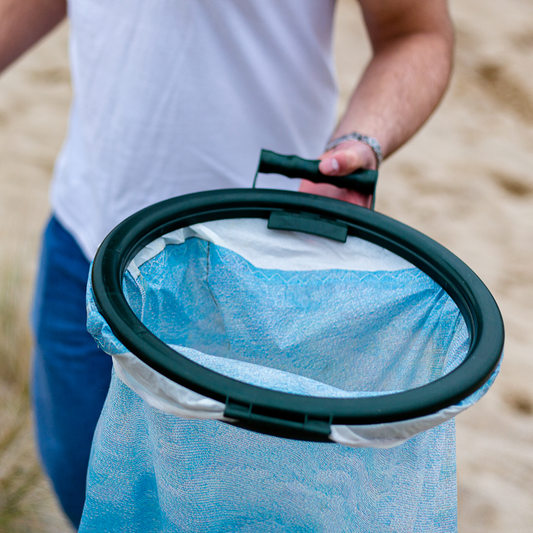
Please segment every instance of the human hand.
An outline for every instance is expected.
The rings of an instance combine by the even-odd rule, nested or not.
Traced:
[[[358,169],[363,168],[375,170],[377,167],[377,162],[375,154],[369,146],[363,142],[350,140],[343,143],[325,153],[320,157],[321,161],[319,169],[322,174],[329,176],[342,176],[350,174]],[[315,183],[302,179],[299,191],[324,196],[337,199],[365,207],[370,208],[372,204],[372,196],[361,193],[353,190],[341,188],[325,183]]]

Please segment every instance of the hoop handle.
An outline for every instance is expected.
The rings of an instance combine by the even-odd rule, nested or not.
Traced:
[[[274,173],[283,175],[289,178],[300,178],[308,180],[315,183],[328,183],[343,188],[354,190],[364,194],[374,195],[378,174],[377,170],[360,169],[351,174],[344,176],[329,176],[322,174],[319,170],[319,160],[309,160],[301,158],[295,155],[284,155],[262,149],[260,159],[253,185],[254,189],[258,173]]]

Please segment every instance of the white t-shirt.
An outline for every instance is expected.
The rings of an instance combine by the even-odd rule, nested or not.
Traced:
[[[57,161],[51,195],[53,209],[64,226],[72,233],[88,258],[92,258],[101,240],[116,224],[135,211],[166,198],[207,189],[250,187],[262,148],[313,159],[320,155],[334,125],[336,92],[332,58],[332,23],[335,0],[69,0],[71,66],[74,96],[67,139]],[[298,183],[271,174],[260,178],[257,186],[295,189]]]

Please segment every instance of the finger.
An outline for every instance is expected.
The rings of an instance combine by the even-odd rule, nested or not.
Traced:
[[[306,180],[302,180],[299,190],[302,192],[333,198],[365,207],[370,208],[372,204],[372,196],[361,193],[356,191],[340,188],[330,184],[318,183],[314,183]]]
[[[377,167],[377,159],[372,149],[368,144],[358,141],[348,141],[322,155],[319,169],[323,174],[331,176],[341,176],[349,174],[361,168],[371,169],[375,170]]]
[[[341,176],[349,174],[364,166],[365,161],[360,157],[359,153],[352,150],[339,150],[326,154],[319,165],[319,169],[323,174],[333,176],[337,175]]]

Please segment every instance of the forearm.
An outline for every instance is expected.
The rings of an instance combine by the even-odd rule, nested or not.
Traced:
[[[411,137],[425,122],[440,100],[446,88],[451,73],[454,38],[446,0],[359,0],[372,46],[373,53],[372,58],[355,90],[345,114],[332,137],[337,138],[353,131],[375,138],[380,143],[384,157],[391,154]],[[333,161],[331,152],[327,153],[321,166],[322,173],[345,175],[361,166],[375,168],[377,160],[369,147],[360,142],[353,142],[340,145],[335,151]]]
[[[66,15],[66,0],[0,0],[0,73],[41,38],[56,26]]]
[[[352,96],[345,114],[331,138],[336,139],[351,132],[356,132],[376,139],[381,146],[382,156],[387,157],[409,139],[424,123],[438,104],[447,86],[451,70],[454,37],[446,0],[359,0],[372,46],[373,52],[372,58]],[[359,168],[377,169],[378,163],[376,155],[369,145],[359,141],[349,140],[324,153],[319,168],[322,173],[331,176],[348,174]],[[311,193],[325,195],[366,206],[370,205],[370,198],[358,193],[323,184],[317,185],[303,181],[300,190]]]
[[[385,157],[400,147],[423,125],[437,105],[445,91],[451,71],[452,39],[451,34],[433,33],[420,33],[399,37],[391,41],[376,51],[350,101],[346,112],[339,124],[332,138],[336,138],[354,131],[376,138],[379,142]]]

